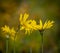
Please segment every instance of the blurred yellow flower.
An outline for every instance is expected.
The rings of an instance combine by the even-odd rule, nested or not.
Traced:
[[[36,26],[38,26],[35,20],[32,20],[30,25],[32,26],[32,30],[37,30],[38,27]]]
[[[53,25],[54,21],[51,21],[49,20],[44,23],[44,26],[43,24],[41,19],[40,18],[40,22],[38,26],[37,26],[39,30],[42,30],[51,28]]]
[[[30,15],[26,13],[23,15],[24,14],[20,14],[20,18],[19,19],[21,27],[20,30],[26,29],[24,30],[26,31],[25,34],[29,33],[30,34],[32,27],[30,24],[31,24],[32,20],[27,20],[29,16]]]
[[[4,31],[6,33],[10,34],[11,35],[15,35],[16,32],[15,32],[14,28],[10,29],[9,26],[4,25],[6,26],[1,28],[3,32]]]
[[[13,27],[10,31],[10,34],[15,35],[16,32]]]
[[[9,27],[5,25],[6,26],[1,28],[3,32],[4,31],[5,33],[9,33],[8,32],[10,33],[10,29]]]
[[[21,25],[20,30],[24,30],[23,29],[26,31],[25,34],[29,33],[29,34],[34,30],[42,30],[50,28],[53,26],[54,21],[51,21],[49,20],[44,23],[44,26],[43,24],[41,19],[40,18],[40,23],[38,25],[35,20],[27,20],[29,16],[30,15],[25,13],[24,15],[22,14],[20,14],[20,19],[19,17],[20,25]]]

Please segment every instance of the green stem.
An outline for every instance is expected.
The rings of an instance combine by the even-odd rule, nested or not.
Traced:
[[[43,53],[43,43],[44,45],[43,36],[43,31],[40,31],[41,37],[42,43],[41,41],[42,45],[42,49],[41,47],[42,50],[42,53]]]
[[[15,34],[14,41],[14,53],[15,53],[15,40],[16,36]]]
[[[8,46],[9,40],[10,39],[6,38],[6,53],[8,53]]]
[[[43,53],[43,35],[41,36],[42,40],[42,53]]]
[[[19,24],[15,35],[14,38],[14,49],[13,53],[17,53],[15,51],[16,46],[15,45],[15,41],[16,35],[20,28],[20,24]]]

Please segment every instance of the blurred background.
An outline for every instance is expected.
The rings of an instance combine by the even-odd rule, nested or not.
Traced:
[[[53,27],[50,29],[44,31],[44,48],[43,46],[44,50],[44,53],[60,53],[60,0],[0,0],[0,53],[5,53],[6,45],[6,38],[4,33],[2,32],[1,27],[5,25],[7,25],[11,27],[15,27],[13,28],[17,29],[19,22],[19,17],[20,13],[24,13],[22,14],[27,13],[29,13],[29,19],[35,19],[37,21],[40,19],[42,19],[44,23],[47,19],[50,20],[54,20],[54,22],[55,22]],[[39,32],[40,31],[35,31],[29,35],[25,35],[24,32],[25,31],[19,31],[19,33],[17,35],[15,43],[17,44],[15,44],[16,46],[16,53],[32,53],[30,52],[35,53],[41,53],[41,48],[42,42],[41,44],[42,39],[41,41],[41,36]],[[13,41],[10,37],[9,42],[9,53],[13,53]]]

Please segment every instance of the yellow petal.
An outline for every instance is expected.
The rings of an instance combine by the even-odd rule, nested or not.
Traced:
[[[48,24],[46,28],[47,28],[47,29],[52,27],[54,22],[55,21],[48,21]]]
[[[25,13],[23,18],[23,22],[25,22],[29,16],[30,15]]]
[[[27,32],[29,31],[25,30],[25,34],[29,33]]]
[[[30,30],[28,30],[28,34],[30,35]]]
[[[20,21],[21,23],[22,20],[22,16],[24,15],[20,14],[19,22]]]
[[[6,33],[10,32],[10,28],[9,27],[5,25],[6,26],[1,28],[3,32],[4,31]]]
[[[40,20],[40,26],[39,24],[41,30],[43,27],[42,20]]]
[[[36,25],[36,21],[34,19],[32,22],[33,25]]]
[[[47,29],[52,27],[54,25],[51,25],[47,27]]]
[[[23,30],[24,28],[25,27],[21,27],[20,30]]]
[[[10,31],[11,35],[15,35],[16,32],[13,27]]]
[[[47,20],[44,24],[43,29],[46,29],[47,25]]]
[[[30,34],[30,29],[26,28],[25,30],[25,34]]]
[[[31,24],[30,25],[32,29],[36,30],[37,28],[37,24],[35,20],[32,20]]]

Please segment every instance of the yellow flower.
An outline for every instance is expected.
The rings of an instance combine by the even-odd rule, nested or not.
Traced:
[[[30,15],[25,13],[24,15],[22,14],[20,14],[20,19],[19,19],[21,27],[20,30],[24,30],[22,29],[26,30],[25,34],[29,33],[29,35],[32,29],[32,26],[30,25],[32,21],[33,20],[27,20],[29,16]]]
[[[9,27],[5,25],[6,26],[1,28],[3,32],[4,31],[5,33],[9,33],[8,32],[10,33],[10,29]]]
[[[36,26],[38,26],[35,20],[32,20],[30,25],[32,26],[32,30],[37,30],[38,27]]]
[[[13,27],[10,31],[10,35],[11,34],[14,36],[16,32]]]
[[[9,26],[4,25],[6,26],[1,28],[3,32],[4,31],[6,33],[10,34],[11,35],[15,35],[16,32],[15,32],[14,28],[10,29]]]
[[[34,30],[42,30],[50,28],[53,26],[54,21],[51,21],[49,20],[44,23],[44,26],[41,19],[40,20],[39,26],[38,24],[37,24],[35,20],[27,20],[29,16],[30,15],[25,13],[24,15],[22,14],[20,14],[20,18],[19,19],[21,28],[19,29],[22,30],[24,29],[26,31],[25,34],[29,33],[29,35],[31,31],[32,32]]]
[[[26,31],[25,34],[29,33],[30,35],[31,27],[29,24],[23,24],[25,25],[21,26],[20,30],[24,30],[23,29]]]
[[[23,25],[26,21],[29,16],[30,15],[25,13],[23,17],[23,14],[20,14],[20,16],[19,20],[21,25]]]
[[[54,21],[51,21],[49,20],[44,23],[44,26],[41,19],[40,20],[40,24],[37,26],[39,30],[42,30],[51,28],[53,25]]]

